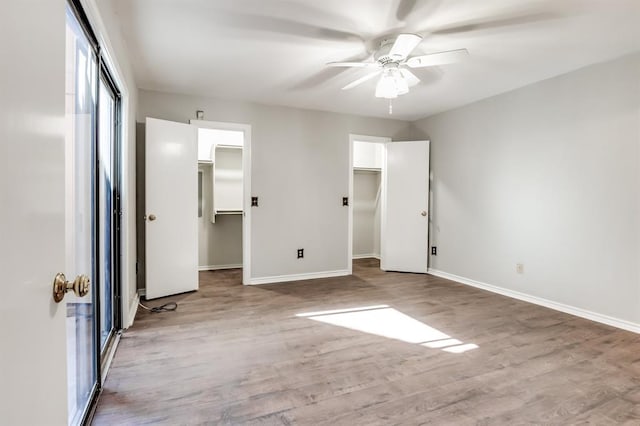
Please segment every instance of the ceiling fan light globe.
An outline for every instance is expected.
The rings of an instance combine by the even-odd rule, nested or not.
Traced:
[[[377,84],[376,88],[375,97],[382,98],[393,99],[398,96],[397,88],[395,80],[392,76],[388,74],[383,74]]]
[[[397,94],[393,93],[382,94],[378,94],[378,92],[376,92],[376,97],[378,98],[391,99],[395,99],[399,96]]]
[[[409,89],[408,81],[404,77],[402,73],[396,68],[390,75],[393,80],[396,90],[396,94],[400,95],[408,93]]]

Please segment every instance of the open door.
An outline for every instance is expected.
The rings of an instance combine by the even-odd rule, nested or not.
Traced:
[[[198,176],[197,163],[197,127],[186,124],[147,118],[146,123],[146,213],[145,217],[146,239],[146,298],[151,299],[191,291],[198,290],[198,205],[197,180]]]
[[[386,143],[386,155],[383,172],[383,184],[381,250],[381,269],[388,271],[426,273],[428,258],[428,234],[429,166],[429,141],[404,141]]]

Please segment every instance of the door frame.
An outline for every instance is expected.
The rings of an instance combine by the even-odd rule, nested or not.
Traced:
[[[242,253],[243,285],[249,285],[251,278],[251,124],[228,122],[221,122],[205,120],[190,120],[189,123],[195,127],[221,130],[242,131],[244,135],[242,159],[243,173],[243,199],[242,230]]]
[[[106,377],[106,373],[109,367],[117,345],[117,335],[123,327],[124,322],[122,300],[122,270],[121,266],[122,246],[122,213],[121,192],[123,179],[122,134],[122,97],[119,89],[102,55],[99,56],[98,81],[102,80],[114,98],[114,118],[113,129],[112,172],[113,180],[111,184],[112,198],[111,226],[112,232],[111,238],[112,254],[112,287],[111,302],[113,325],[103,351],[100,345],[100,333],[99,320],[101,312],[100,300],[97,300],[96,339],[100,356],[99,370],[103,381]],[[97,118],[96,123],[96,140],[99,145],[100,122]],[[99,172],[99,149],[95,151],[95,168]],[[96,114],[100,113],[100,92],[98,88]],[[96,199],[99,199],[99,186],[96,180]],[[99,212],[95,213],[96,224],[99,219]],[[96,252],[97,256],[101,255],[99,246]]]
[[[348,190],[349,201],[348,212],[348,235],[347,268],[350,276],[353,272],[353,189],[354,181],[353,172],[354,168],[353,163],[353,147],[355,141],[361,142],[378,143],[384,145],[392,142],[391,137],[377,136],[354,134],[349,134],[349,167]],[[384,196],[385,198],[384,182],[386,177],[384,167],[381,168],[381,206],[384,207]],[[380,247],[382,247],[382,241],[384,233],[382,229],[384,221],[381,221],[380,238]],[[383,150],[383,156],[387,154],[385,154],[387,150]],[[383,165],[385,162],[383,157]]]

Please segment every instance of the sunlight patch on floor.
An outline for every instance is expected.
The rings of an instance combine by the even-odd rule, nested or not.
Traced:
[[[475,344],[467,344],[446,334],[387,305],[377,305],[353,308],[296,314],[297,317],[306,318],[316,321],[370,334],[414,344],[418,344],[427,348],[438,349],[451,353],[461,353],[478,348]]]

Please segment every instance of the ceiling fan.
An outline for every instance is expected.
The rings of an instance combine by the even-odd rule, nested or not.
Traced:
[[[468,54],[467,49],[460,49],[410,57],[409,56],[422,40],[421,35],[405,33],[399,35],[395,38],[382,40],[380,47],[373,55],[374,62],[331,62],[326,65],[333,67],[346,67],[375,68],[376,70],[346,85],[342,89],[347,90],[355,87],[375,77],[380,76],[376,87],[375,96],[380,98],[393,99],[408,92],[409,88],[421,82],[408,68],[419,68],[454,63],[463,60]]]

